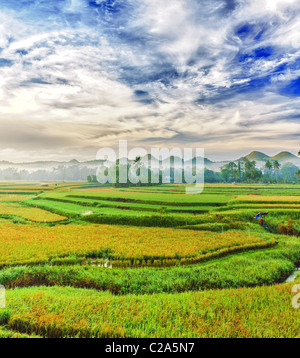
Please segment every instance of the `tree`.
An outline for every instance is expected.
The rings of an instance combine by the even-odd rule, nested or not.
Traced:
[[[141,163],[142,159],[141,161],[142,158],[139,156],[137,156],[134,161],[134,166],[139,167],[140,167]]]
[[[238,169],[233,169],[232,174],[232,175],[234,179],[238,179],[239,177],[239,173]]]
[[[226,166],[223,166],[221,169],[221,175],[224,181],[227,182],[228,182],[230,177],[230,173],[228,169],[227,170]]]
[[[299,179],[300,177],[300,168],[295,174]]]
[[[205,183],[214,183],[223,182],[222,177],[220,173],[209,170],[205,168],[204,171],[204,175]]]
[[[233,162],[229,162],[227,166],[228,166],[228,168],[232,173],[233,171],[233,170],[237,168],[237,165]]]
[[[136,175],[140,175],[140,170],[143,163],[142,162],[142,158],[139,156],[138,156],[134,159],[132,167],[132,169],[138,174]]]
[[[254,161],[250,161],[246,159],[245,162],[245,179],[249,182],[256,182],[262,179],[262,171],[257,169],[256,168],[256,162]]]
[[[276,160],[274,161],[273,162],[273,166],[276,172],[276,180],[277,178],[277,173],[281,166],[280,163]]]
[[[291,163],[285,163],[282,167],[279,175],[283,178],[284,182],[291,182],[295,181],[295,178],[297,171],[300,171],[298,167]]]
[[[251,170],[246,172],[245,175],[245,177],[248,181],[253,182],[257,182],[262,179],[262,174],[261,170],[255,169],[251,169]]]
[[[118,159],[115,164],[116,176],[116,180],[115,187],[120,187],[143,186],[151,186],[151,171],[147,165],[145,165],[144,160],[138,155],[131,163],[127,162],[127,164],[123,163],[122,161]],[[139,177],[139,181],[137,183],[133,183],[132,180],[135,176]],[[160,174],[159,185],[162,182],[161,177],[161,172]]]
[[[248,171],[255,170],[256,166],[256,162],[255,161],[251,161],[247,160],[245,163],[245,169]]]
[[[266,167],[269,171],[269,175],[271,178],[271,170],[273,167],[273,165],[270,160],[266,160],[268,161],[265,163],[265,169]]]
[[[233,162],[229,162],[228,164],[224,165],[221,169],[221,174],[223,178],[226,182],[228,182],[233,179],[236,175],[236,173],[238,173],[237,169],[237,165]],[[237,176],[238,178],[238,175]]]
[[[115,187],[129,187],[128,174],[130,167],[131,166],[127,163],[128,164],[122,163],[119,158],[114,165],[115,165],[116,175],[116,180]]]
[[[243,160],[239,160],[238,165],[239,180],[240,179],[242,179],[243,173],[243,168],[244,170],[243,166],[244,164]]]

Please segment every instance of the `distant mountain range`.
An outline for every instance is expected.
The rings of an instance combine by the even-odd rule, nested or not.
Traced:
[[[33,162],[15,163],[7,161],[0,161],[0,180],[71,180],[86,180],[87,175],[94,175],[98,166],[103,164],[104,160],[93,160],[80,162],[75,159],[63,162],[55,161],[39,161]],[[269,156],[264,153],[258,151],[254,151],[243,157],[242,157],[232,161],[236,163],[244,158],[256,162],[256,168],[263,169],[267,160],[271,161],[276,160],[282,165],[286,163],[290,163],[300,168],[300,158],[290,152],[284,151],[273,156]],[[204,164],[205,168],[216,172],[220,172],[222,167],[230,162],[225,160],[221,161],[212,161],[204,157]],[[178,157],[171,157],[171,165],[175,167],[181,166],[182,159]],[[161,167],[165,167],[170,165],[170,157],[159,162]],[[185,165],[192,166],[196,161],[196,157],[185,162]],[[150,154],[147,156],[148,160],[152,158]],[[129,159],[129,163],[134,162]],[[152,168],[156,167],[152,164]]]
[[[290,161],[292,162],[296,160],[297,162],[299,159],[299,158],[293,154],[289,152],[285,151],[283,151],[271,157],[261,152],[255,151],[252,152],[246,156],[247,159],[251,161],[262,161],[266,162],[268,160],[273,161],[271,160],[276,160],[280,162],[286,162]]]

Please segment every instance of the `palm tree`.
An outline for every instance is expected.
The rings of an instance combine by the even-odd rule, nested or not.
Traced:
[[[232,174],[232,175],[236,182],[237,177],[238,179],[239,177],[239,170],[237,169],[233,169]]]
[[[141,162],[141,158],[142,157],[138,156],[134,159],[133,163],[135,166],[139,166]]]
[[[271,178],[271,170],[273,166],[270,160],[267,160],[266,164],[265,162],[265,169],[266,167],[269,171],[269,175]]]
[[[233,171],[236,167],[237,169],[237,165],[233,162],[229,162],[227,166],[230,171]]]
[[[277,172],[280,168],[281,167],[280,163],[276,160],[273,162],[273,166],[276,172],[276,180],[277,178]]]
[[[244,163],[240,160],[238,163],[238,173],[240,179],[242,175],[242,163]]]
[[[254,170],[256,165],[256,162],[254,161],[250,161],[248,160],[245,164],[245,169],[249,171],[253,170],[252,169]]]
[[[133,165],[136,169],[138,173],[139,176],[139,174],[140,168],[142,164],[142,158],[139,156],[137,156],[134,161],[133,164]]]

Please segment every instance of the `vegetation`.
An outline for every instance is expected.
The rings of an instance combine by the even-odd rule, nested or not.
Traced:
[[[167,292],[171,293],[212,289],[250,287],[280,283],[290,275],[296,265],[300,264],[300,241],[292,239],[279,241],[279,245],[261,252],[250,251],[231,256],[224,257],[222,260],[216,259],[203,263],[190,266],[178,266],[161,269],[148,267],[138,268],[108,269],[103,266],[103,260],[90,260],[90,265],[72,265],[71,260],[67,266],[67,261],[62,259],[60,267],[49,264],[29,267],[25,266],[5,268],[0,273],[0,281],[7,287],[11,288],[27,286],[38,286],[42,285],[51,286],[72,286],[82,288],[93,288],[105,291],[109,291],[116,295],[133,294],[146,294]]]
[[[261,170],[256,169],[256,161],[250,161],[246,158],[244,158],[238,162],[238,165],[232,162],[223,166],[221,170],[221,175],[225,182],[253,182],[253,183],[261,181],[263,175]]]
[[[24,183],[20,185],[6,184],[0,185],[0,228],[1,232],[0,283],[6,287],[7,309],[0,309],[0,337],[243,337],[299,337],[299,312],[291,306],[291,284],[283,283],[300,264],[300,214],[299,185],[251,184],[252,179],[247,183],[229,184],[207,184],[202,195],[185,195],[185,185],[167,185],[117,188],[100,186],[96,183],[67,183],[43,186]],[[229,174],[237,182],[256,169],[251,160],[227,167]],[[265,228],[255,217],[261,212],[268,212]],[[271,157],[271,176],[276,175]]]
[[[122,337],[170,337],[222,337],[256,338],[279,337],[299,337],[299,312],[294,309],[291,304],[291,284],[266,287],[246,288],[199,292],[188,292],[172,295],[166,293],[150,295],[128,295],[124,297],[117,297],[107,292],[66,287],[40,287],[16,289],[8,292],[8,306],[6,310],[0,311],[0,322],[11,328],[28,334],[35,333],[48,337],[96,337],[100,338],[111,337],[115,338]]]
[[[154,228],[124,228],[115,226],[79,225],[59,225],[54,227],[31,225],[24,225],[18,226],[6,222],[0,223],[1,239],[0,265],[5,266],[14,264],[47,262],[52,259],[73,255],[81,260],[82,257],[107,258],[125,261],[127,266],[159,266],[192,263],[207,259],[212,256],[217,256],[238,250],[247,250],[253,248],[274,245],[274,241],[268,242],[260,238],[237,232],[229,232],[222,234],[206,232],[199,233],[195,231]]]
[[[39,208],[33,208],[23,207],[19,205],[15,204],[2,203],[0,206],[0,217],[2,217],[17,216],[31,221],[40,222],[54,222],[61,221],[66,219],[66,217],[62,216],[43,210]]]

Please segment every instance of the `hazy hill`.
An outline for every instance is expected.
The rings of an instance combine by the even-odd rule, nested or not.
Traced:
[[[281,164],[281,166],[286,163],[290,163],[300,168],[300,158],[289,152],[285,151],[279,153],[273,156],[269,156],[264,153],[258,151],[254,151],[244,157],[250,161],[255,161],[256,163],[256,167],[260,169],[264,169],[265,168],[265,164],[267,160],[273,161],[276,160]],[[243,158],[240,159],[236,161],[233,161],[236,163]]]
[[[22,180],[26,181],[51,180],[86,180],[87,175],[95,175],[97,169],[103,162],[103,160],[93,160],[81,162],[73,158],[72,160],[63,162],[55,161],[42,161],[19,163],[15,163],[4,160],[0,162],[0,180]],[[282,168],[285,164],[295,166],[300,169],[300,158],[289,152],[285,151],[279,153],[271,157],[259,151],[254,151],[242,158],[233,161],[237,163],[244,158],[256,162],[256,167],[260,169],[265,169],[265,164],[267,160],[278,160]],[[204,158],[204,164],[205,168],[216,172],[220,172],[222,167],[230,162],[230,160],[214,161]],[[177,167],[181,165],[181,159],[177,157],[172,157],[171,166]],[[170,158],[165,158],[160,164],[162,168],[170,166]],[[195,164],[195,158],[185,161],[185,165],[191,166]],[[128,160],[128,164],[132,164],[134,160]],[[152,159],[152,157],[149,153],[148,160]],[[158,165],[153,163],[152,168]]]
[[[264,153],[258,151],[254,151],[252,152],[245,157],[250,161],[266,161],[271,158],[270,157]]]
[[[289,161],[293,162],[294,160],[298,160],[299,158],[291,153],[286,151],[283,151],[274,156],[269,159],[274,160],[285,162]]]

